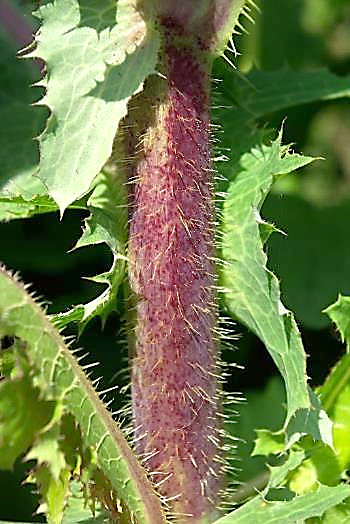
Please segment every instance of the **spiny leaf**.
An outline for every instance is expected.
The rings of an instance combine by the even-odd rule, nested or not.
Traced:
[[[294,443],[304,436],[311,435],[313,440],[322,441],[327,446],[333,449],[333,435],[332,437],[333,428],[332,423],[325,410],[323,409],[319,398],[309,386],[308,391],[310,403],[310,408],[303,408],[299,409],[289,423],[286,432],[286,436],[289,448]]]
[[[58,478],[54,478],[47,467],[41,466],[34,471],[28,478],[27,481],[35,483],[38,486],[44,501],[38,508],[37,513],[44,513],[46,516],[49,524],[61,524],[69,492],[69,482],[71,474],[69,468],[62,469],[59,474]]]
[[[145,78],[154,71],[157,60],[158,38],[156,32],[148,31],[139,23],[134,39],[124,38],[125,33],[130,34],[130,19],[117,13],[117,24],[101,30],[98,21],[89,19],[91,26],[96,21],[97,27],[81,27],[80,5],[87,6],[84,0],[58,0],[40,7],[38,14],[42,21],[42,27],[36,36],[37,48],[30,56],[36,56],[46,60],[48,75],[44,82],[46,86],[46,94],[40,103],[48,106],[51,111],[46,130],[39,139],[41,155],[39,176],[58,205],[62,214],[70,203],[85,194],[111,153],[113,140],[120,120],[126,113],[128,100],[142,85]],[[123,2],[125,9],[132,9],[134,2]]]
[[[89,303],[75,306],[66,313],[58,314],[53,318],[57,326],[63,327],[70,322],[79,322],[80,332],[90,320],[97,315],[101,317],[103,324],[111,312],[116,309],[116,298],[119,287],[124,277],[126,261],[125,248],[127,237],[127,223],[128,219],[127,200],[127,191],[120,177],[117,169],[104,169],[97,179],[95,188],[87,203],[87,207],[90,211],[90,216],[86,219],[83,234],[76,244],[75,249],[100,243],[106,243],[113,253],[113,261],[111,269],[107,272],[89,279],[95,282],[108,285],[102,294]]]
[[[315,411],[314,422],[318,415],[317,407],[312,405],[306,379],[306,359],[299,332],[294,319],[290,312],[285,309],[280,300],[280,293],[277,279],[267,268],[267,259],[263,249],[259,228],[260,217],[259,212],[262,204],[272,184],[274,176],[287,173],[311,162],[312,158],[290,153],[289,148],[281,145],[281,131],[270,147],[263,146],[242,157],[241,170],[235,181],[231,183],[223,210],[223,236],[222,252],[224,263],[220,279],[224,292],[225,301],[231,314],[248,327],[263,341],[275,362],[285,381],[287,396],[287,416],[286,423],[290,422],[298,411],[305,410],[305,417],[303,417],[301,433],[310,431],[315,439],[321,438],[328,439],[328,432],[318,424],[313,427],[308,423],[312,411]]]
[[[241,163],[242,169],[236,180],[230,185],[223,211],[223,227],[224,237],[222,250],[225,266],[221,274],[221,283],[225,291],[225,301],[231,313],[244,323],[264,341],[287,384],[288,418],[300,407],[309,407],[309,399],[306,387],[305,357],[298,332],[293,320],[281,306],[277,279],[266,269],[266,256],[263,250],[258,224],[260,220],[259,210],[273,182],[273,176],[291,171],[296,168],[309,163],[312,159],[289,154],[287,149],[281,147],[281,133],[271,147],[262,146],[261,151],[257,149],[243,156]],[[289,373],[298,374],[294,379],[295,384],[288,384],[292,377],[288,378]],[[293,352],[289,348],[292,341],[296,345]],[[289,367],[283,360],[291,359]],[[299,384],[299,391],[294,389],[296,384]]]
[[[216,2],[216,7],[212,16],[215,35],[214,40],[212,44],[212,48],[216,55],[224,54],[227,44],[233,33],[237,33],[239,29],[243,29],[239,19],[241,14],[252,20],[249,14],[251,10],[251,7],[256,7],[252,0],[225,0]]]
[[[328,307],[323,312],[327,314],[331,320],[335,323],[340,333],[342,342],[346,342],[348,353],[350,350],[350,297],[344,296],[340,294],[336,302]]]
[[[26,456],[26,460],[35,460],[39,466],[44,465],[48,467],[49,472],[53,479],[57,481],[60,477],[62,471],[67,466],[64,454],[60,448],[60,433],[59,428],[56,423],[53,427],[39,435],[36,441]]]
[[[70,484],[70,495],[67,506],[65,509],[63,517],[59,522],[62,524],[107,524],[110,522],[105,513],[102,509],[100,504],[96,504],[93,510],[86,503],[86,501],[82,491],[82,483],[73,480]],[[35,524],[33,523],[27,523],[0,521],[0,524]]]
[[[333,436],[331,446],[327,446],[321,443],[316,444],[308,437],[301,440],[299,446],[303,451],[304,457],[301,464],[289,475],[288,486],[291,490],[299,494],[307,493],[314,490],[319,482],[332,486],[337,485],[349,466],[350,460],[349,448],[350,428],[349,408],[350,400],[350,391],[349,380],[350,374],[349,355],[345,355],[332,371],[324,384],[316,390],[320,397],[323,406],[333,423]],[[281,433],[273,434],[265,430],[259,430],[254,453],[274,453],[283,451],[283,445],[280,441]],[[295,453],[292,447],[291,454]],[[347,323],[346,315],[343,317]],[[343,510],[339,509],[341,515]],[[288,429],[292,431],[292,426]]]
[[[46,317],[41,309],[26,292],[24,287],[2,268],[0,272],[0,334],[18,337],[25,345],[25,353],[30,363],[35,385],[41,389],[44,398],[62,402],[66,411],[74,416],[81,430],[85,446],[93,449],[97,457],[97,465],[108,480],[116,496],[120,498],[138,523],[153,524],[165,522],[159,501],[143,469],[139,464],[119,428],[108,412],[74,357],[67,348],[63,340]]]
[[[291,469],[287,485],[294,491],[300,494],[314,489],[320,481],[329,485],[334,485],[338,483],[342,473],[346,471],[350,463],[350,453],[349,449],[350,429],[349,407],[350,403],[350,355],[346,354],[334,368],[323,385],[316,390],[320,397],[323,407],[327,412],[333,423],[333,431],[334,451],[331,447],[320,444],[316,445],[311,441],[304,438],[297,449],[291,449],[287,462],[280,467],[271,469],[270,487],[273,473],[279,477],[296,452],[302,458],[302,462],[293,473]],[[273,433],[267,430],[258,430],[253,455],[262,454],[279,453],[283,452],[284,446],[282,431]],[[334,312],[334,320],[339,330],[343,330],[343,335],[347,334],[348,318],[347,312],[348,306],[347,297],[341,297],[337,302],[326,310],[331,316]],[[340,506],[339,514],[344,516],[345,509]],[[293,421],[288,429],[293,433]],[[345,340],[349,342],[349,337],[345,335]],[[328,427],[328,420],[324,421]]]
[[[267,128],[258,126],[257,121],[263,117],[265,118],[273,112],[320,100],[336,99],[350,96],[350,83],[349,76],[338,76],[325,69],[305,72],[295,71],[286,68],[282,70],[269,72],[255,70],[246,75],[241,74],[231,68],[222,60],[217,60],[214,69],[214,76],[220,80],[214,93],[215,105],[213,113],[214,119],[219,125],[223,133],[218,136],[221,146],[230,162],[220,162],[219,169],[228,179],[232,179],[239,169],[239,162],[241,155],[265,139],[271,136],[271,131]]]
[[[310,437],[304,437],[298,444],[293,446],[288,452],[287,458],[282,465],[270,468],[271,472],[270,478],[265,493],[266,494],[269,489],[284,486],[298,494],[304,494],[315,490],[319,483],[331,486],[337,485],[341,479],[341,471],[335,451],[329,446],[319,443],[316,444]],[[257,437],[253,454],[279,454],[281,457],[284,450],[284,445],[282,431],[274,434],[266,430],[258,430],[258,437]]]
[[[73,481],[70,486],[71,494],[63,517],[62,524],[107,524],[108,520],[107,517],[100,504],[96,504],[92,513],[92,508],[87,505],[82,489],[83,486],[78,481]]]
[[[0,388],[0,467],[4,469],[11,468],[17,457],[23,454],[30,447],[30,451],[25,455],[25,460],[35,460],[38,465],[27,478],[27,482],[36,482],[44,501],[37,512],[45,512],[51,524],[60,524],[62,518],[65,501],[67,495],[70,476],[70,469],[59,446],[60,436],[56,422],[57,416],[57,409],[52,401],[46,402],[42,399],[38,388],[33,388],[29,366],[24,354],[25,346],[15,339],[15,343],[5,351],[5,358],[1,354],[1,360],[6,362],[3,366],[4,375]],[[2,330],[0,325],[0,336]]]
[[[324,407],[334,423],[334,445],[336,450],[339,463],[342,470],[348,469],[350,464],[350,451],[349,447],[350,431],[350,354],[347,352],[330,372],[324,384],[317,389],[317,391]],[[343,342],[345,342],[348,350],[350,346],[350,331],[349,327],[350,297],[346,297],[340,295],[335,303],[324,310],[335,324],[340,333]]]
[[[289,524],[293,524],[301,520],[316,516],[320,516],[328,509],[340,503],[350,495],[350,486],[346,485],[341,485],[334,487],[320,485],[316,491],[305,495],[295,496],[292,500],[281,502],[269,502],[259,495],[235,511],[215,521],[215,524],[250,524],[253,522],[256,524],[274,524],[278,523]]]
[[[125,256],[115,256],[110,270],[107,272],[88,279],[92,281],[107,285],[105,290],[93,300],[85,304],[80,304],[72,307],[69,311],[52,315],[52,320],[56,327],[60,329],[72,322],[77,322],[79,325],[79,333],[82,333],[87,323],[97,316],[101,317],[102,325],[104,325],[109,314],[115,310],[117,306],[116,301],[117,293],[125,275]]]
[[[28,377],[24,376],[18,376],[11,381],[3,380],[0,384],[0,469],[12,469],[14,463],[17,458],[27,451],[32,444],[37,433],[47,424],[51,417],[53,408],[53,403],[40,399],[40,391],[33,388]],[[3,335],[2,325],[0,323],[0,335]]]
[[[21,61],[17,59],[15,46],[6,39],[4,33],[0,30],[0,64],[1,68],[0,85],[0,118],[3,131],[0,135],[0,220],[15,218],[21,213],[25,213],[25,202],[32,199],[36,195],[42,195],[47,192],[43,184],[35,175],[37,169],[39,154],[38,147],[32,136],[38,135],[43,128],[48,111],[44,108],[34,108],[30,105],[42,95],[42,90],[38,88],[28,87],[38,79],[38,71],[32,63]],[[14,198],[14,205],[10,203]]]

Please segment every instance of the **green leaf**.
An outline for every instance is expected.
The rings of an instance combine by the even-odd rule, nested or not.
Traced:
[[[350,434],[350,353],[346,353],[338,362],[330,372],[324,384],[317,389],[317,392],[325,409],[333,421],[334,425],[333,433],[334,439],[334,446],[336,450],[340,467],[344,471],[348,469],[350,465],[350,450],[349,446]],[[344,297],[340,295],[335,303],[328,307],[325,311],[335,324],[341,335],[343,342],[346,342],[348,349],[350,345],[349,314],[350,297]]]
[[[276,364],[285,382],[287,395],[287,423],[299,409],[311,407],[306,378],[306,360],[299,332],[291,313],[284,308],[280,300],[280,293],[277,278],[266,268],[266,256],[264,252],[259,229],[260,218],[259,214],[260,208],[272,184],[274,176],[292,171],[311,162],[311,158],[289,153],[288,148],[281,146],[281,133],[270,147],[263,146],[260,150],[256,149],[242,157],[241,170],[235,181],[230,184],[223,211],[223,236],[222,252],[224,263],[220,281],[224,291],[225,302],[231,314],[255,333],[264,343]]]
[[[55,315],[53,319],[58,327],[63,327],[70,322],[80,322],[80,332],[92,318],[99,315],[104,323],[111,312],[116,309],[116,300],[119,287],[125,276],[126,260],[125,248],[127,239],[127,233],[128,211],[127,206],[128,198],[126,188],[117,169],[107,172],[106,168],[98,177],[95,188],[87,203],[87,207],[90,211],[90,216],[86,219],[83,234],[76,244],[75,249],[100,243],[106,243],[113,253],[113,261],[111,269],[107,272],[89,279],[95,282],[108,285],[102,294],[92,301],[86,304],[79,304],[67,312]]]
[[[38,71],[34,65],[28,61],[18,60],[15,47],[7,39],[0,29],[0,64],[1,68],[0,83],[0,118],[3,131],[0,135],[0,220],[9,219],[28,215],[26,201],[31,200],[37,195],[44,195],[46,190],[43,184],[35,175],[37,170],[39,157],[38,144],[33,138],[39,134],[43,128],[48,111],[44,108],[35,108],[30,105],[42,95],[42,90],[38,88],[28,87],[38,79]],[[29,204],[30,209],[34,204]]]
[[[346,499],[344,502],[326,511],[324,515],[320,518],[315,518],[307,520],[307,524],[339,524],[348,524],[350,517],[350,499]]]
[[[320,100],[331,100],[350,96],[350,76],[338,76],[325,69],[310,71],[295,71],[286,68],[276,71],[265,71],[253,70],[244,79],[231,71],[230,78],[233,83],[226,83],[226,93],[233,92],[235,97],[249,113],[257,118],[275,111]],[[226,67],[226,78],[228,81],[229,71]],[[230,100],[234,101],[232,95]]]
[[[214,69],[214,76],[221,81],[216,89],[215,96],[215,107],[213,115],[222,132],[218,137],[229,162],[220,162],[219,169],[230,181],[239,170],[239,161],[242,154],[272,135],[266,127],[259,128],[257,123],[262,117],[266,118],[273,112],[320,100],[331,100],[350,96],[350,81],[349,76],[338,76],[324,69],[305,72],[291,70],[287,68],[277,71],[263,71],[255,70],[246,75],[240,74],[222,60],[217,60]]]
[[[259,495],[235,511],[215,521],[215,524],[250,524],[253,522],[256,524],[274,524],[278,523],[289,524],[293,524],[297,522],[311,517],[320,516],[328,509],[340,503],[350,495],[350,486],[345,485],[341,485],[334,487],[320,485],[316,491],[305,495],[295,496],[292,500],[288,501],[269,502]]]
[[[348,380],[346,385],[342,391],[339,394],[333,408],[329,413],[334,423],[333,437],[334,439],[334,446],[337,452],[338,461],[343,470],[349,469],[350,463],[350,450],[349,446],[350,436],[350,382],[349,377],[350,371],[349,360],[347,363],[347,372]]]
[[[117,424],[108,412],[74,357],[67,348],[63,340],[40,308],[26,292],[24,286],[10,276],[2,267],[0,273],[0,336],[15,336],[24,344],[26,356],[31,364],[31,376],[45,398],[58,400],[63,403],[65,411],[73,415],[81,430],[85,447],[92,449],[97,458],[97,466],[103,473],[108,481],[108,496],[112,490],[139,523],[157,524],[165,521],[159,500],[146,476],[144,469],[140,466]]]
[[[73,481],[70,486],[71,490],[71,495],[64,513],[62,524],[106,524],[109,522],[99,503],[93,509],[87,505],[82,489],[83,487],[79,482]]]
[[[117,16],[117,24],[98,32],[100,27],[81,27],[80,22],[80,4],[87,6],[83,0],[58,0],[40,7],[38,14],[42,21],[42,26],[36,37],[37,49],[29,55],[39,57],[46,61],[48,73],[45,83],[47,92],[40,103],[49,106],[51,113],[45,131],[39,138],[41,155],[39,176],[58,205],[62,214],[68,205],[88,191],[93,181],[111,154],[113,141],[119,122],[126,114],[128,100],[142,85],[145,78],[155,70],[159,43],[158,35],[150,29],[147,33],[141,22],[138,26],[139,32],[130,35],[130,21],[127,16]],[[133,9],[129,2],[123,2],[123,9]],[[140,43],[140,31],[144,38]],[[92,17],[88,23],[94,23]]]
[[[341,481],[341,473],[335,452],[328,446],[321,444],[315,444],[311,439],[307,438],[301,442],[305,450],[305,459],[300,465],[290,476],[288,485],[291,490],[298,494],[304,494],[315,490],[319,483],[331,486],[336,486]]]
[[[0,197],[0,221],[5,221],[22,218],[29,218],[35,215],[50,212],[56,211],[58,208],[57,204],[49,197],[45,195],[37,195],[27,199],[22,196],[14,196]]]
[[[324,406],[332,420],[334,425],[333,432],[334,446],[337,453],[337,457],[341,468],[345,471],[350,466],[350,451],[349,447],[350,433],[350,412],[349,408],[350,404],[350,355],[348,354],[341,359],[333,369],[324,384],[318,389],[318,393]]]
[[[336,302],[324,310],[323,312],[327,314],[331,320],[335,323],[340,333],[342,342],[346,342],[347,346],[347,351],[350,352],[350,297],[344,296],[340,294]]]
[[[46,516],[49,524],[61,524],[68,494],[69,494],[69,482],[71,474],[70,470],[68,468],[60,470],[60,475],[56,478],[54,478],[47,467],[42,466],[38,468],[28,477],[27,482],[34,482],[38,486],[44,502],[42,502],[37,511],[37,513],[44,513]]]
[[[114,25],[116,18],[116,4],[115,0],[104,0],[103,9],[101,9],[101,3],[97,0],[84,0],[79,3],[80,11],[80,25],[84,27],[91,27],[99,31],[105,29]],[[117,9],[122,2],[119,0]]]
[[[279,487],[282,485],[289,473],[293,471],[300,466],[305,457],[305,452],[297,450],[295,451],[291,451],[286,460],[281,466],[270,467],[270,477],[265,493],[266,493],[271,489]]]
[[[37,440],[29,451],[26,456],[26,460],[36,460],[39,466],[44,465],[48,466],[49,472],[55,480],[58,480],[62,472],[67,466],[64,454],[60,448],[60,434],[59,427],[56,425],[38,436]]]
[[[10,382],[4,380],[0,382],[0,469],[12,469],[14,463],[17,458],[27,451],[32,444],[36,435],[49,421],[52,415],[53,403],[44,401],[40,397],[40,392],[38,388],[34,390],[28,377],[22,375],[15,378]],[[0,323],[0,336],[3,335],[3,327]]]
[[[256,432],[257,436],[255,442],[254,448],[252,452],[252,456],[259,455],[265,455],[277,453],[283,453],[285,446],[285,441],[283,433],[279,432],[273,432],[269,430],[265,429],[257,429]]]

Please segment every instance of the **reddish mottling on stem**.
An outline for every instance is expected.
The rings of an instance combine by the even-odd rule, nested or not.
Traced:
[[[238,20],[239,15],[243,8],[250,0],[139,0],[139,4],[145,15],[145,17],[153,21],[157,20],[160,21],[162,26],[171,26],[176,27],[181,34],[189,36],[196,37],[202,49],[210,50],[215,54],[219,48],[225,47],[225,41],[222,43],[222,37],[226,40],[231,35],[233,22]]]
[[[165,77],[162,96],[155,111],[155,121],[143,137],[143,154],[137,165],[130,230],[130,283],[138,298],[137,307],[136,343],[132,372],[132,402],[138,450],[144,457],[149,470],[156,473],[154,477],[165,497],[172,499],[171,506],[181,522],[194,522],[214,509],[218,502],[218,492],[222,484],[218,446],[221,441],[217,413],[220,408],[217,379],[217,346],[213,332],[216,322],[214,248],[213,226],[212,171],[209,131],[209,102],[210,62],[199,58],[198,49],[188,46],[182,47],[175,44],[168,26],[162,54]]]

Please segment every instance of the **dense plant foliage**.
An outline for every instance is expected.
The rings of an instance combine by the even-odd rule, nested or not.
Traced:
[[[348,26],[350,13],[346,1],[295,2],[264,0],[258,8],[245,0],[137,1],[49,0],[36,6],[37,32],[31,45],[31,5],[4,3],[0,53],[0,113],[2,117],[0,187],[1,250],[0,287],[0,467],[4,484],[0,497],[0,520],[22,519],[59,524],[116,522],[155,524],[165,522],[194,523],[345,522],[350,518],[350,488],[347,475],[350,462],[349,376],[350,316],[350,260],[346,225],[349,214],[348,101],[350,91]],[[17,507],[11,496],[26,497],[35,484],[37,492],[35,517]],[[13,469],[27,487],[7,489]],[[93,271],[100,274],[81,284],[80,276]],[[96,379],[95,359],[101,360],[102,379]],[[293,152],[290,141],[308,152],[307,156]],[[29,43],[18,60],[15,49]],[[332,323],[340,340],[330,336]],[[29,289],[20,280],[35,283]]]

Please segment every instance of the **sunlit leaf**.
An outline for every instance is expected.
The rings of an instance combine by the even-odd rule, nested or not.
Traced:
[[[252,522],[259,524],[274,524],[278,523],[289,524],[294,524],[300,520],[304,520],[308,518],[322,515],[329,508],[341,502],[350,495],[350,486],[344,485],[333,487],[324,486],[320,485],[316,491],[304,495],[296,496],[291,500],[287,501],[269,502],[259,495],[237,510],[215,521],[215,524],[252,524]]]
[[[46,93],[40,103],[49,107],[51,112],[45,131],[40,137],[40,167],[39,176],[58,205],[62,213],[70,203],[85,194],[112,152],[112,145],[120,119],[126,115],[128,99],[141,87],[146,77],[155,71],[159,43],[156,31],[147,31],[139,26],[134,38],[124,38],[130,31],[130,20],[125,16],[117,16],[117,23],[101,30],[100,22],[91,17],[88,26],[81,26],[80,5],[87,6],[84,0],[59,0],[42,6],[37,13],[42,23],[41,28],[36,36],[37,48],[30,56],[38,56],[46,61],[48,73],[45,81]],[[140,42],[140,30],[144,38]]]
[[[338,362],[331,371],[323,385],[318,388],[317,391],[324,407],[327,411],[334,423],[334,445],[336,450],[339,463],[343,470],[347,470],[350,465],[350,450],[349,446],[350,432],[350,354],[347,352]],[[349,327],[350,297],[345,297],[340,295],[335,303],[328,307],[325,312],[335,324],[341,335],[342,341],[346,343],[348,349],[350,346],[350,331]]]
[[[324,310],[324,311],[329,317],[336,325],[339,331],[341,336],[342,342],[346,342],[348,350],[349,352],[350,344],[350,297],[346,296],[339,295],[339,296],[336,302]]]
[[[274,176],[292,171],[311,162],[311,158],[290,153],[287,147],[281,145],[281,133],[270,147],[263,146],[242,157],[241,172],[230,186],[223,210],[223,233],[222,254],[225,262],[221,275],[220,282],[223,288],[226,305],[233,316],[246,325],[264,342],[284,379],[287,393],[287,418],[288,422],[299,409],[312,409],[306,379],[306,359],[299,332],[293,317],[283,306],[280,300],[280,293],[277,278],[267,269],[267,259],[263,249],[259,228],[261,206],[272,184]]]

